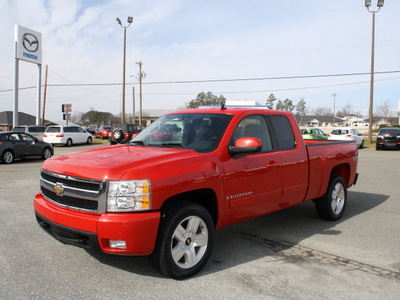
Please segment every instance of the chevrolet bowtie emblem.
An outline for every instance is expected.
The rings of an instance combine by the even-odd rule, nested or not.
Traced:
[[[63,196],[64,189],[61,184],[58,184],[54,186],[53,189],[56,193],[59,196]]]

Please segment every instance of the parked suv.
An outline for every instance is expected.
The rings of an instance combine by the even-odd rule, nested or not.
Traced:
[[[124,124],[114,127],[109,136],[109,138],[110,144],[123,143],[125,143],[129,141],[142,130],[141,126],[140,125],[132,124]]]
[[[92,138],[91,134],[86,131],[82,128],[78,126],[74,125],[75,126],[52,126],[48,127],[45,133],[43,140],[46,142],[53,144],[63,144],[68,146],[72,146],[74,144],[85,144],[83,143],[92,144]]]
[[[376,143],[376,150],[379,150],[387,148],[393,148],[400,149],[400,128],[382,128],[379,132],[377,136]]]
[[[43,141],[44,133],[47,127],[48,126],[34,125],[31,126],[29,125],[25,126],[21,126],[15,127],[12,129],[12,132],[28,133],[34,137],[41,141]]]

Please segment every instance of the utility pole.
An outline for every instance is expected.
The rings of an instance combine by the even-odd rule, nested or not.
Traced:
[[[47,85],[48,69],[48,65],[46,65],[45,81],[44,92],[43,109],[42,116],[41,125],[44,125],[45,115],[46,102],[47,92]]]
[[[333,123],[335,123],[336,116],[335,111],[335,100],[336,94],[334,93],[332,94],[333,98]]]
[[[140,100],[139,117],[139,125],[142,126],[142,78],[144,78],[146,77],[146,73],[142,71],[142,66],[143,64],[140,60],[139,62],[135,63],[139,65],[139,75],[140,93]]]
[[[132,89],[133,93],[133,117],[132,124],[136,124],[135,109],[135,88],[133,85]]]

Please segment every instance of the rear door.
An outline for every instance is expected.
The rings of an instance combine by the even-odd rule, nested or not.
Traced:
[[[292,124],[288,118],[284,115],[272,115],[268,117],[273,126],[277,142],[277,150],[281,155],[282,187],[282,199],[280,205],[280,210],[300,203],[304,200],[308,186],[308,158],[306,150],[302,141],[298,141],[293,127],[298,125],[296,124]]]

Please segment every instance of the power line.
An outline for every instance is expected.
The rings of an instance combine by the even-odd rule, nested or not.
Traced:
[[[279,80],[302,79],[319,78],[340,77],[355,76],[370,75],[370,72],[362,72],[358,73],[353,73],[331,74],[310,75],[296,76],[265,77],[247,78],[225,79],[210,79],[200,80],[178,81],[169,81],[143,82],[142,84],[150,85],[167,84],[180,84],[203,83],[230,82],[249,81],[258,81]],[[121,86],[123,83],[79,83],[77,84],[48,84],[48,87],[73,87],[96,86]],[[374,72],[376,75],[400,73],[400,71],[382,71],[380,72]],[[24,90],[38,88],[35,86],[31,86],[29,87],[19,88],[19,90]],[[0,93],[5,92],[10,92],[14,89],[8,89],[6,90],[0,90]],[[133,85],[133,83],[127,83],[127,85]]]

